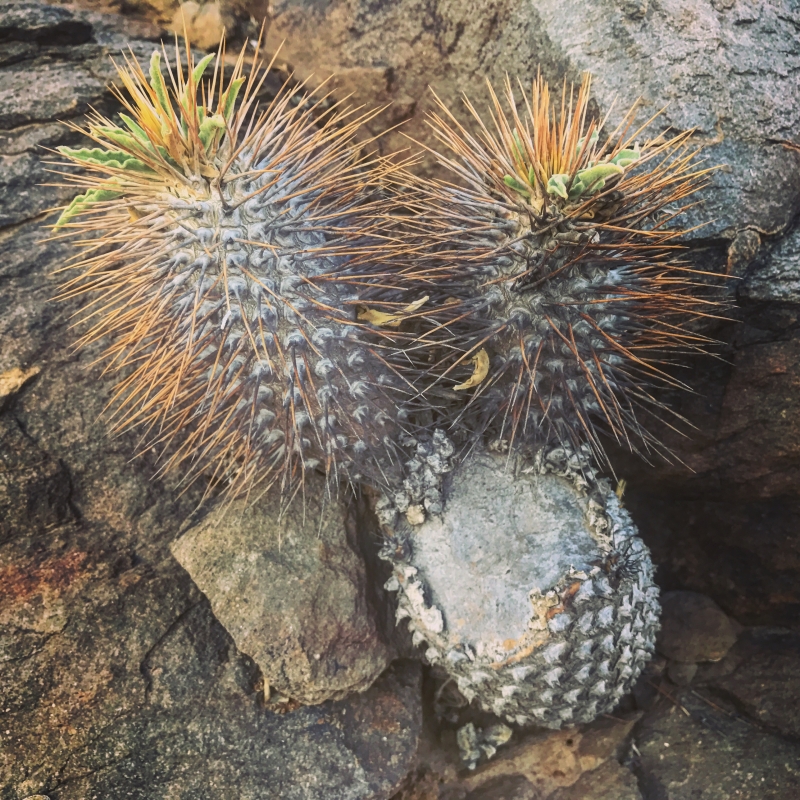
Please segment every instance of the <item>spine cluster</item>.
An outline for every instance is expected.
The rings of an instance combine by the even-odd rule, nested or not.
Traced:
[[[664,368],[674,353],[702,348],[707,340],[685,324],[714,310],[695,290],[702,277],[680,261],[673,221],[705,179],[684,136],[641,140],[631,113],[602,141],[603,122],[588,117],[589,83],[555,103],[541,79],[521,105],[508,83],[504,106],[494,94],[490,123],[469,106],[479,132],[472,136],[444,107],[429,120],[446,153],[436,155],[453,181],[422,181],[384,160],[364,159],[353,136],[365,119],[337,109],[320,116],[325,97],[285,87],[263,112],[257,109],[259,63],[244,77],[244,50],[227,81],[218,56],[195,62],[187,46],[187,64],[168,65],[165,81],[160,54],[154,53],[148,75],[131,59],[120,68],[125,110],[115,122],[94,114],[86,131],[96,147],[60,152],[85,170],[76,182],[85,189],[62,214],[56,229],[83,235],[83,253],[61,295],[89,295],[85,316],[93,322],[82,344],[111,335],[107,366],[121,376],[115,394],[117,427],[140,426],[148,444],[165,450],[165,466],[183,465],[188,481],[204,473],[236,494],[277,485],[289,497],[302,488],[304,470],[319,467],[334,480],[367,481],[382,487],[401,514],[441,513],[440,483],[456,447],[491,442],[532,451],[555,444],[578,448],[587,443],[602,460],[601,429],[635,449],[660,449],[645,420],[662,406],[649,388],[655,384],[680,385]]]
[[[685,135],[644,139],[644,130],[633,125],[635,108],[601,141],[602,122],[588,117],[589,78],[575,96],[566,89],[557,104],[542,79],[534,82],[532,93],[520,102],[508,81],[503,104],[493,91],[491,121],[485,121],[469,103],[478,135],[468,132],[443,105],[429,122],[443,149],[435,155],[453,179],[440,181],[409,180],[408,202],[424,273],[437,275],[420,336],[433,354],[429,383],[451,391],[450,417],[468,435],[535,449],[556,443],[577,448],[588,442],[599,459],[604,459],[601,431],[634,449],[664,451],[648,426],[651,417],[666,409],[652,392],[655,386],[683,386],[668,370],[676,354],[700,350],[709,342],[691,323],[715,313],[715,303],[699,289],[706,276],[681,261],[680,237],[685,233],[676,222],[707,179]]]
[[[321,467],[332,479],[367,480],[386,486],[397,472],[394,440],[407,429],[403,402],[409,384],[385,353],[393,330],[358,320],[362,289],[380,282],[401,251],[391,232],[388,203],[382,186],[393,167],[363,158],[353,136],[364,120],[342,110],[319,116],[324,98],[286,87],[263,113],[256,110],[257,64],[245,80],[242,57],[227,84],[221,89],[222,69],[218,59],[210,85],[201,79],[212,57],[176,70],[170,92],[163,78],[159,53],[154,53],[148,77],[134,61],[119,70],[126,89],[121,126],[95,115],[86,132],[99,146],[89,149],[61,148],[61,153],[87,170],[78,181],[88,189],[63,212],[56,228],[84,234],[90,256],[69,267],[79,273],[65,285],[62,296],[89,294],[85,317],[94,321],[82,344],[111,334],[107,367],[121,375],[115,394],[118,428],[135,425],[146,430],[148,445],[167,449],[167,466],[183,465],[189,481],[204,473],[236,495],[276,485],[289,497],[302,489],[304,471]]]

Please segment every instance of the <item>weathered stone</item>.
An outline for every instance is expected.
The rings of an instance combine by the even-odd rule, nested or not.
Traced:
[[[736,699],[738,707],[760,724],[787,737],[800,740],[800,633],[783,629],[756,628],[745,631],[723,661],[711,668],[701,669],[697,680],[709,684],[714,690]]]
[[[547,800],[557,791],[567,791],[580,780],[582,774],[598,774],[610,785],[626,776],[619,764],[632,729],[640,715],[629,715],[624,718],[619,716],[600,719],[590,725],[559,732],[516,734],[510,743],[504,746],[493,759],[480,765],[473,771],[465,770],[459,756],[455,730],[444,730],[436,744],[430,739],[430,728],[423,731],[418,758],[418,768],[409,777],[403,790],[392,800],[496,800],[501,797],[510,800]],[[610,762],[611,766],[600,773],[600,767]]]
[[[464,796],[464,800],[539,800],[541,796],[527,779],[519,774],[514,776],[505,776],[492,779]]]
[[[253,658],[271,687],[302,703],[314,704],[366,689],[388,665],[392,653],[379,636],[371,608],[367,605],[364,563],[354,548],[354,530],[346,531],[347,505],[339,498],[331,497],[323,477],[311,474],[308,478],[304,497],[282,511],[280,497],[265,495],[255,504],[239,501],[221,506],[174,543],[171,551],[209,600],[215,615],[230,633],[239,650]]]
[[[747,274],[739,290],[740,296],[744,299],[754,301],[770,301],[800,304],[800,229],[796,229],[788,235],[779,240],[766,256],[760,260]]]
[[[735,628],[727,616],[711,598],[695,592],[683,591],[666,592],[662,599],[662,627],[658,635],[656,647],[658,652],[671,660],[691,664],[710,661],[720,661],[736,641]]]
[[[685,663],[677,661],[672,661],[667,668],[667,674],[671,682],[679,686],[686,686],[691,683],[698,671],[698,665],[694,663]]]
[[[642,796],[639,791],[636,778],[632,772],[614,759],[610,759],[599,767],[593,770],[583,773],[575,783],[568,787],[557,790],[549,796],[548,800],[642,800]]]
[[[637,753],[631,761],[644,797],[662,800],[727,800],[734,797],[743,800],[793,800],[800,792],[800,749],[797,744],[769,734],[736,713],[734,708],[715,695],[707,700],[691,690],[684,690],[673,696],[679,708],[666,699],[639,724],[635,738]]]

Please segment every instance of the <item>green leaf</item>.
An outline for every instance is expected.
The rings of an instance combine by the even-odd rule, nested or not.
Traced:
[[[156,149],[160,156],[171,166],[178,171],[182,173],[183,169],[170,155],[166,148],[159,146]]]
[[[124,170],[128,170],[148,174],[156,174],[154,170],[138,158],[130,157],[124,161],[121,166]]]
[[[599,135],[597,131],[594,131],[591,135],[589,139],[589,144],[585,151],[587,154],[592,152],[597,143],[599,139]],[[579,139],[576,148],[576,155],[580,153],[580,152],[583,147],[586,137],[584,136]]]
[[[554,174],[549,178],[546,189],[547,193],[553,195],[560,197],[563,199],[568,199],[567,186],[570,176],[567,174]]]
[[[195,87],[198,86],[209,63],[215,58],[215,54],[209,54],[202,59],[195,68],[192,73],[192,79]]]
[[[107,139],[124,148],[135,151],[141,148],[141,143],[130,134],[119,128],[102,127],[98,127],[98,131],[102,133]]]
[[[146,144],[150,142],[149,138],[144,129],[139,126],[137,122],[125,113],[120,113],[120,116],[126,125],[136,138],[140,140],[141,142]]]
[[[115,199],[119,197],[122,193],[118,191],[110,189],[99,188],[88,191],[84,194],[79,195],[75,197],[67,208],[61,214],[55,225],[57,229],[68,223],[72,218],[85,211],[95,203]]]
[[[231,82],[229,87],[225,94],[223,114],[225,120],[229,121],[231,117],[238,94],[245,81],[245,78],[240,78]]]
[[[581,171],[577,173],[577,177],[585,187],[583,191],[587,191],[591,194],[601,190],[605,184],[605,180],[611,176],[623,174],[623,168],[615,164],[609,163],[603,163]]]
[[[638,150],[630,150],[622,149],[611,159],[610,163],[615,164],[623,168],[624,168],[639,160],[640,154]]]
[[[110,163],[115,166],[122,164],[130,155],[121,151],[112,150],[108,150],[100,148],[87,148],[75,149],[65,146],[60,146],[56,149],[64,155],[81,162],[90,164],[103,165]]]
[[[152,169],[139,159],[121,151],[105,150],[98,148],[74,150],[68,147],[63,146],[58,148],[61,153],[85,164],[129,170],[146,173],[153,173]]]
[[[531,186],[536,186],[536,174],[533,166],[530,166],[528,174],[528,179]]]
[[[164,110],[171,113],[171,104],[169,103],[167,91],[160,68],[160,54],[156,49],[151,56],[149,73],[150,75],[150,83],[151,87],[155,93],[160,104]]]
[[[504,175],[504,182],[507,186],[520,194],[528,200],[530,197],[530,189],[519,181],[518,179],[510,175]]]
[[[225,129],[225,120],[218,114],[204,120],[200,126],[199,132],[199,136],[203,146],[207,149],[210,145],[216,132]]]
[[[573,199],[577,198],[586,191],[586,185],[576,176],[569,190],[569,198]]]

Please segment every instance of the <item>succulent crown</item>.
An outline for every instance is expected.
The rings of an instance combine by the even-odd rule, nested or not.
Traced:
[[[169,69],[172,91],[168,89],[161,70],[161,53],[154,51],[151,57],[148,77],[134,57],[125,57],[125,66],[117,71],[126,92],[114,91],[128,113],[119,112],[124,128],[96,114],[90,122],[88,133],[101,147],[76,149],[63,146],[57,149],[70,160],[107,175],[106,180],[75,198],[59,217],[55,227],[62,227],[94,203],[117,199],[133,188],[141,191],[150,180],[155,188],[171,187],[176,192],[189,191],[199,178],[219,181],[229,163],[240,128],[249,112],[256,86],[251,71],[251,81],[242,76],[245,50],[241,53],[229,82],[224,83],[219,55],[207,54],[196,65],[187,41],[188,71]],[[213,79],[210,85],[203,82],[203,76],[213,61]],[[244,85],[245,96],[237,108],[237,100]]]

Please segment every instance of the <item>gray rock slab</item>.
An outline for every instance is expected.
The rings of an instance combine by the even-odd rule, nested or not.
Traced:
[[[635,775],[627,768],[614,759],[610,759],[597,768],[586,772],[572,785],[558,790],[549,796],[548,800],[642,800]]]
[[[725,659],[718,664],[700,668],[695,683],[701,682],[735,700],[739,708],[760,724],[787,737],[800,739],[800,633],[786,629],[758,627],[745,630]]]
[[[304,497],[282,510],[280,499],[268,494],[249,507],[245,500],[221,506],[171,545],[173,554],[210,601],[214,614],[230,633],[239,650],[253,658],[272,688],[300,702],[314,704],[366,689],[388,665],[393,654],[378,633],[374,612],[368,605],[364,563],[354,544],[354,520],[348,520],[348,508],[341,498],[330,496],[323,477],[309,474]],[[350,537],[345,522],[350,521]]]
[[[745,299],[755,301],[771,301],[791,303],[800,303],[800,229],[796,229],[784,238],[780,239],[766,256],[759,259],[757,264],[749,271],[739,289],[739,296]]]

